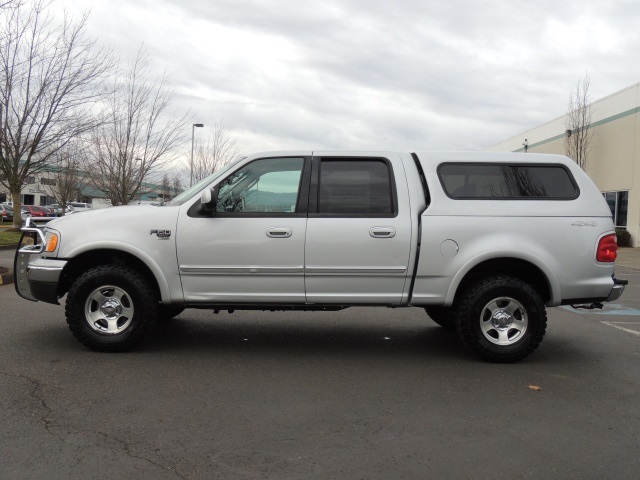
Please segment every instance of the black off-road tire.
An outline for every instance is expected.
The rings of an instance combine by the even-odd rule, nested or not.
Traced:
[[[103,265],[91,269],[81,275],[72,285],[68,293],[65,307],[66,319],[70,330],[81,343],[94,350],[104,352],[120,352],[130,350],[142,340],[154,325],[158,315],[158,300],[150,281],[136,270],[125,266]],[[111,315],[112,322],[108,323],[105,315]],[[119,315],[118,304],[125,315]]]
[[[455,320],[456,312],[453,308],[449,307],[435,306],[424,307],[427,314],[435,323],[448,330],[456,330],[456,324]]]
[[[495,276],[478,281],[465,292],[456,303],[456,327],[459,335],[464,344],[487,361],[503,363],[516,362],[528,356],[538,347],[546,332],[547,318],[545,306],[540,296],[531,285],[514,277],[504,276]]]

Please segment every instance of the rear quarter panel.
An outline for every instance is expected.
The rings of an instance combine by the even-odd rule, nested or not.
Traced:
[[[595,262],[596,247],[600,237],[614,229],[611,220],[607,218],[592,218],[586,222],[584,217],[510,217],[486,216],[433,216],[425,215],[422,222],[423,236],[420,259],[417,271],[412,304],[443,304],[450,305],[461,282],[471,269],[485,261],[500,258],[508,258],[524,260],[538,267],[545,276],[551,291],[551,298],[547,306],[559,305],[563,300],[582,298],[607,298],[612,286],[613,265]],[[443,242],[454,240],[460,249],[452,259],[443,256]]]
[[[511,258],[525,260],[538,267],[545,276],[551,291],[551,299],[547,306],[559,305],[566,299],[606,298],[611,290],[614,265],[597,263],[595,257],[598,240],[603,236],[615,231],[610,211],[602,195],[588,176],[568,158],[554,155],[483,153],[418,154],[424,170],[432,202],[421,218],[421,252],[417,269],[412,304],[451,304],[461,281],[470,270],[484,261],[497,258]],[[456,200],[446,195],[437,175],[437,168],[442,162],[543,163],[564,165],[571,173],[580,191],[579,196],[572,200]],[[458,246],[457,254],[452,256],[451,243],[442,243],[452,239]]]

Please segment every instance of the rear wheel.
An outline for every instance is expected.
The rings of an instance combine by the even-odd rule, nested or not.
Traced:
[[[453,330],[456,328],[455,317],[455,313],[454,309],[449,307],[435,306],[429,306],[424,308],[429,317],[437,324],[444,328],[449,330]]]
[[[457,307],[456,327],[463,342],[476,353],[486,360],[496,362],[514,362],[523,359],[537,348],[545,334],[547,321],[545,306],[539,294],[528,284],[516,278],[504,276],[497,276],[484,279],[473,285],[459,300]]]
[[[154,290],[148,280],[136,270],[122,266],[107,265],[93,268],[81,275],[72,285],[68,292],[65,309],[68,326],[79,341],[93,350],[108,352],[116,352],[129,350],[144,338],[156,320],[158,309],[158,304]]]

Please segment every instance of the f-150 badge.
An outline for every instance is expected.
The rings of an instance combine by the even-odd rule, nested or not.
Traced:
[[[150,235],[156,234],[158,239],[164,240],[168,240],[171,236],[171,230],[165,230],[154,229],[150,230]]]

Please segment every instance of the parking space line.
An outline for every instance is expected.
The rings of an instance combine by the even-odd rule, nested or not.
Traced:
[[[610,303],[606,303],[602,309],[575,309],[572,307],[567,305],[559,307],[575,314],[584,315],[599,315],[622,316],[640,316],[640,310],[620,304]]]
[[[640,322],[616,322],[602,321],[601,323],[621,330],[636,336],[640,338],[640,330],[634,330],[632,329],[626,328],[620,325],[637,325],[639,329],[640,329]]]

